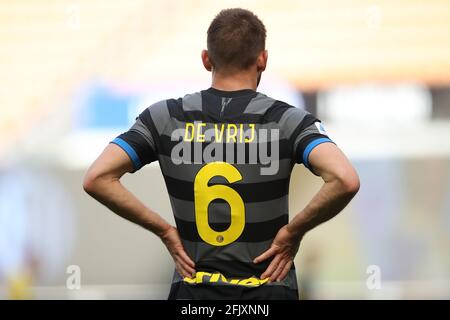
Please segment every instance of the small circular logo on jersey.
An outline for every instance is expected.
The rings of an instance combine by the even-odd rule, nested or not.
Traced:
[[[218,241],[216,242],[222,243],[224,241],[224,237],[222,235],[218,235],[216,239]]]

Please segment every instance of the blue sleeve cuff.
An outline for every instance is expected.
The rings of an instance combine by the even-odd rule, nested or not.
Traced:
[[[303,155],[303,163],[307,168],[311,170],[309,162],[309,155],[312,150],[317,146],[320,144],[327,142],[332,142],[332,140],[328,138],[319,138],[317,139],[312,141],[308,144],[304,150]]]
[[[114,143],[120,147],[125,151],[132,161],[134,170],[135,171],[141,168],[142,166],[141,162],[136,152],[127,142],[120,138],[116,138],[110,143]]]

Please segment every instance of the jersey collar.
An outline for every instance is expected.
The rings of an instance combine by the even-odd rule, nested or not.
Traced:
[[[236,97],[252,95],[256,94],[256,91],[255,91],[251,89],[245,89],[233,91],[225,91],[213,88],[214,87],[211,87],[205,91],[215,95],[223,97]]]

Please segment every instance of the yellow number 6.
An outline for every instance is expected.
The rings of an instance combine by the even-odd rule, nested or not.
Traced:
[[[203,241],[215,246],[225,246],[237,240],[244,230],[245,222],[245,208],[243,200],[237,192],[230,187],[223,185],[219,185],[207,186],[210,179],[215,176],[223,176],[229,183],[233,183],[242,179],[240,172],[231,164],[224,162],[213,162],[204,166],[197,174],[194,183],[195,212],[196,224],[199,235]],[[227,230],[219,232],[212,229],[209,224],[208,217],[208,207],[211,201],[217,199],[223,199],[230,205],[231,222]]]

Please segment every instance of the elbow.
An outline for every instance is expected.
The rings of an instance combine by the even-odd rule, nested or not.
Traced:
[[[349,166],[344,166],[337,168],[332,174],[332,175],[328,181],[333,183],[337,191],[344,196],[348,196],[352,197],[357,194],[360,188],[360,180],[358,174],[352,166],[348,165]]]
[[[89,169],[85,176],[83,182],[83,188],[86,193],[92,196],[94,196],[98,191],[98,184],[99,176],[94,173],[90,170]]]
[[[340,180],[342,190],[345,194],[353,197],[357,194],[360,188],[360,180],[358,175],[354,169],[352,169],[345,173],[345,175],[341,176],[339,180]]]
[[[84,178],[83,183],[83,188],[86,193],[92,195],[95,189],[95,182],[90,176],[89,178],[87,174]]]

